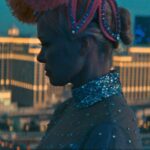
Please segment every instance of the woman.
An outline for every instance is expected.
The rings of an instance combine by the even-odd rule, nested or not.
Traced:
[[[9,4],[13,9],[16,16],[22,21],[29,23],[37,23],[38,36],[42,44],[42,48],[40,53],[38,56],[38,61],[45,64],[46,75],[49,77],[51,83],[56,86],[63,86],[68,83],[72,83],[72,97],[59,105],[55,112],[51,121],[48,126],[47,132],[40,143],[37,150],[53,149],[86,149],[93,150],[122,149],[126,150],[129,149],[133,150],[138,149],[142,149],[141,141],[135,115],[128,105],[123,95],[118,72],[116,69],[112,69],[112,55],[113,51],[121,41],[125,44],[129,44],[132,42],[130,15],[128,11],[123,8],[119,8],[114,0],[61,0],[41,0],[9,0]]]

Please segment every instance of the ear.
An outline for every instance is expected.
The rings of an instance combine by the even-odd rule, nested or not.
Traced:
[[[81,39],[81,47],[80,52],[81,56],[85,56],[89,53],[91,45],[90,47],[90,38],[86,37],[85,37]]]

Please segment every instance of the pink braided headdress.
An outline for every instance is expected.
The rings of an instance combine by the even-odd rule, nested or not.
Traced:
[[[98,17],[97,19],[99,23],[99,25],[105,37],[109,39],[110,41],[115,42],[119,41],[120,37],[120,18],[119,14],[118,7],[115,0],[87,0],[87,5],[83,15],[80,19],[77,20],[77,6],[79,2],[82,3],[82,0],[7,0],[12,9],[15,16],[16,16],[22,21],[29,23],[35,23],[37,15],[35,15],[36,13],[40,14],[50,9],[54,9],[61,5],[66,5],[68,9],[68,13],[69,23],[72,30],[72,33],[75,34],[82,32],[88,25],[92,20],[94,17],[96,13],[98,13]],[[112,29],[107,20],[106,13],[106,4],[107,2],[110,6],[112,13],[113,18],[114,16],[115,23],[115,31],[113,31],[114,29]]]

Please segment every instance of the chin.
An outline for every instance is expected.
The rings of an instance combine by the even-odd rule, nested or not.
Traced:
[[[54,86],[65,86],[68,82],[64,80],[60,79],[62,80],[59,79],[56,79],[55,77],[55,79],[51,77],[51,79],[49,76],[49,79],[50,83]]]

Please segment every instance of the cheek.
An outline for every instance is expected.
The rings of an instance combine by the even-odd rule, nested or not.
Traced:
[[[84,63],[83,58],[80,57],[76,55],[69,55],[71,56],[67,55],[68,56],[64,55],[57,55],[55,56],[54,56],[48,59],[49,60],[47,65],[49,65],[52,72],[56,74],[56,73],[61,76],[73,76],[73,75],[78,73],[81,70]]]
[[[70,60],[68,63],[68,70],[70,77],[71,78],[78,74],[82,69],[84,65],[84,59],[81,57],[73,57],[75,58],[71,59]]]
[[[52,52],[48,53],[47,58],[47,62],[46,64],[48,68],[49,68],[53,75],[58,77],[65,78],[65,77],[69,79],[73,77],[72,76],[76,75],[82,68],[84,64],[84,58],[81,56],[80,55],[76,48],[75,48],[73,46],[66,48],[63,47],[55,48],[56,49]]]

